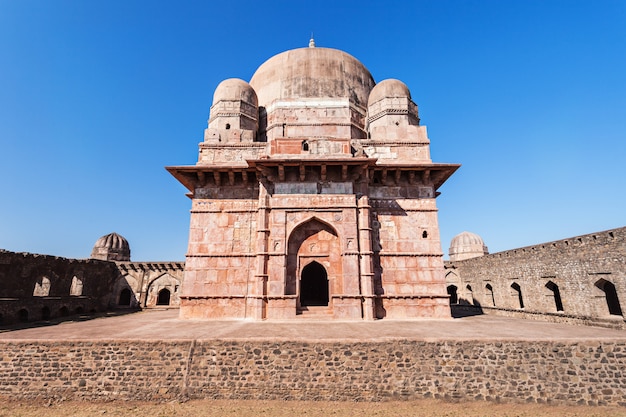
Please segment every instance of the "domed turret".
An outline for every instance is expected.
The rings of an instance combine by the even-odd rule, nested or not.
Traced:
[[[378,83],[371,91],[368,100],[368,106],[369,106],[385,98],[407,98],[411,101],[411,95],[409,89],[402,81],[395,79],[387,79]]]
[[[258,127],[258,99],[255,91],[246,81],[235,78],[222,81],[215,90],[209,120],[208,127],[205,131],[205,141],[212,142],[250,142],[254,140]]]
[[[458,261],[482,256],[488,254],[488,249],[479,235],[465,231],[453,237],[449,250],[450,261]]]
[[[93,248],[90,258],[111,261],[130,261],[130,249],[128,241],[122,236],[116,233],[110,233],[98,239]]]
[[[410,92],[408,88],[403,82],[396,79],[388,79],[382,81],[375,86],[371,92],[368,101],[368,118],[370,137],[373,139],[397,139],[407,135],[409,126],[415,126],[419,125],[418,110],[416,104],[412,101]]]
[[[253,88],[246,81],[236,78],[231,78],[223,81],[218,85],[214,93],[213,100],[213,105],[223,100],[230,101],[242,101],[256,107],[258,103],[257,95]]]

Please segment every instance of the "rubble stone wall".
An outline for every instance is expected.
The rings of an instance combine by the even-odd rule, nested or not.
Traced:
[[[565,404],[615,405],[626,406],[626,386],[623,382],[623,370],[626,364],[626,341],[583,341],[559,342],[537,341],[439,341],[332,342],[212,341],[78,341],[50,342],[7,341],[0,343],[0,396],[18,398],[105,400],[113,399],[166,401],[171,399],[194,398],[322,400],[371,401],[429,398]]]
[[[605,325],[611,327],[624,327],[624,313],[626,309],[626,228],[620,228],[492,254],[465,260],[445,263],[448,290],[454,285],[458,304],[478,307],[485,313],[555,321]]]
[[[93,259],[85,260],[69,259],[60,257],[27,253],[18,253],[0,250],[0,324],[6,324],[38,320],[43,320],[76,314],[107,310],[112,285],[119,273],[115,263]]]

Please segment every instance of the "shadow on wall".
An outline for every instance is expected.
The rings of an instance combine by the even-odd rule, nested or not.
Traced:
[[[473,316],[480,315],[484,314],[483,310],[479,302],[475,300],[473,305],[466,300],[460,297],[458,304],[451,304],[451,314],[453,318],[460,318]]]

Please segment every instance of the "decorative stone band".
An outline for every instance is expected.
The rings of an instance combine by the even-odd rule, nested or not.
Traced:
[[[250,298],[250,296],[234,294],[229,294],[225,295],[192,295],[194,296],[188,295],[180,295],[180,299],[191,300],[215,299],[241,299]]]
[[[115,262],[122,271],[131,271],[129,270],[138,271],[138,270],[145,271],[149,270],[154,271],[163,271],[180,270],[184,269],[184,262]]]
[[[389,140],[379,139],[355,139],[363,146],[403,146],[422,147],[427,146],[431,143],[428,141],[419,141],[415,140],[409,141]]]
[[[376,253],[377,255],[383,257],[442,257],[444,253],[431,253],[409,252],[385,252],[381,251]]]
[[[218,143],[206,142],[201,142],[199,145],[200,149],[224,149],[235,148],[239,149],[252,148],[256,149],[257,147],[262,149],[267,147],[267,142],[242,142],[244,143],[234,142],[226,143],[222,142]]]
[[[215,115],[211,114],[211,116],[209,120],[209,124],[210,123],[219,117],[244,117],[254,121],[257,121],[258,117],[248,114],[244,112],[216,112]]]
[[[376,295],[376,298],[385,299],[435,299],[450,298],[450,294],[442,294],[438,295],[434,294],[386,294],[382,295]]]
[[[409,113],[408,109],[395,109],[391,108],[393,109],[386,109],[375,114],[375,115],[368,117],[368,122],[370,123],[384,116],[389,115],[405,115],[409,114]]]

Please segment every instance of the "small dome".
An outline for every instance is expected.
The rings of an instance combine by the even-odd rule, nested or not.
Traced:
[[[91,255],[91,259],[97,259],[115,261],[130,261],[130,249],[128,241],[122,236],[116,233],[111,233],[99,238],[94,245]]]
[[[449,250],[450,261],[457,261],[482,256],[488,254],[488,249],[479,235],[465,231],[453,237]]]
[[[309,47],[289,50],[274,56],[261,65],[254,74],[250,82],[258,94],[260,106],[267,106],[276,100],[285,99],[314,98],[347,98],[357,105],[364,107],[367,102],[367,98],[375,83],[370,73],[362,63],[352,56],[340,50],[328,48]]]
[[[253,105],[256,107],[258,103],[257,95],[253,88],[246,81],[235,78],[231,78],[223,81],[218,85],[214,93],[213,100],[213,104],[214,104],[221,100],[236,101],[240,100]]]
[[[371,91],[368,100],[368,106],[369,106],[384,98],[406,98],[411,99],[410,89],[401,81],[396,79],[387,79],[378,83]]]

